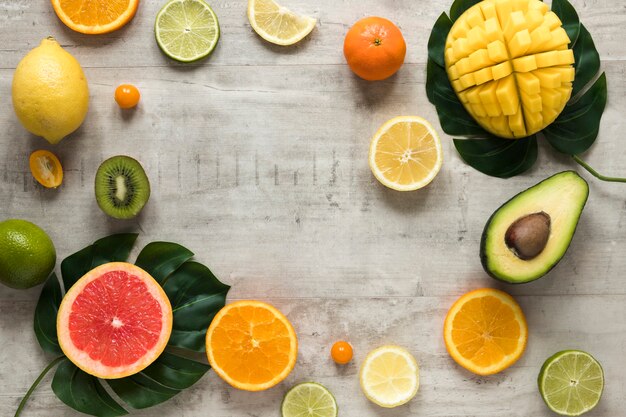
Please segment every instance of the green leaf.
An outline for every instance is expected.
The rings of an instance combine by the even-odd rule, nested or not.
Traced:
[[[112,262],[126,261],[137,237],[137,234],[115,234],[106,237],[64,259],[61,264],[61,269],[65,290],[68,291],[75,282],[92,269],[105,263]]]
[[[151,379],[169,388],[181,390],[189,387],[196,383],[204,374],[210,370],[210,366],[168,352],[164,352],[157,360],[142,372]]]
[[[426,88],[429,99],[436,107],[442,129],[449,135],[474,136],[487,136],[488,134],[469,114],[458,99],[449,82],[445,69],[437,65],[433,60],[429,59],[427,65],[427,79]]]
[[[169,345],[201,352],[205,350],[205,340],[206,332],[214,316],[225,304],[225,300],[230,287],[220,282],[206,266],[195,262],[186,262],[170,276],[163,286],[164,290],[171,301],[173,312],[173,330],[170,338]]]
[[[607,101],[607,82],[605,72],[593,84],[574,104],[568,104],[556,120],[542,131],[549,143],[560,152],[571,155],[579,154],[587,150],[596,140],[602,115]]]
[[[107,380],[108,384],[119,397],[133,408],[141,409],[150,407],[161,403],[177,395],[180,391],[193,385],[209,370],[210,366],[165,351],[154,363],[139,373],[125,378],[111,380]]]
[[[90,245],[64,259],[61,264],[61,270],[64,287],[66,292],[85,274],[91,270],[91,266],[93,259],[93,245]]]
[[[453,22],[457,20],[463,13],[471,7],[480,2],[482,0],[455,0],[451,7],[450,12],[450,17]]]
[[[165,242],[152,242],[145,246],[138,256],[135,264],[148,272],[158,282],[163,285],[169,275],[181,266],[185,262],[195,255],[186,248],[175,243]]]
[[[55,373],[52,383],[52,389],[58,398],[70,407],[83,413],[98,417],[118,417],[129,413],[117,403],[104,389],[97,378],[90,375],[81,370],[67,359],[60,364]]]
[[[173,308],[173,332],[169,345],[200,352],[204,350],[205,333],[214,315],[224,306],[226,295],[230,287],[220,282],[207,267],[195,262],[187,262],[194,254],[178,244],[165,242],[154,242],[147,245],[138,256],[137,264],[155,277],[165,289]],[[146,408],[167,400],[195,383],[211,368],[207,365],[172,353],[164,352],[155,362],[141,372],[132,376],[106,381],[122,400],[133,408]],[[113,417],[128,414],[107,392],[98,379],[87,374],[65,359],[56,371],[52,384],[53,391],[65,403],[76,410],[99,417]],[[137,234],[119,234],[104,238],[66,258],[61,265],[64,284],[68,290],[77,280],[94,267],[107,262],[126,261],[137,237]],[[53,275],[44,285],[35,314],[35,332],[43,349],[50,352],[61,353],[56,336],[56,314],[61,301],[61,289],[58,279]]]
[[[168,400],[179,393],[181,390],[172,389],[164,386],[146,376],[143,372],[124,378],[107,380],[108,384],[119,397],[133,408],[140,409],[147,408],[161,403]]]
[[[454,143],[457,150],[465,162],[479,171],[491,176],[502,178],[509,178],[524,172],[530,168],[536,162],[538,151],[536,136],[534,135],[529,137],[518,139],[504,139],[491,136],[485,139],[454,139]]]
[[[100,265],[112,262],[126,262],[137,238],[139,234],[133,233],[129,233],[127,234],[117,234],[100,239],[93,244],[93,258],[91,267],[92,269]]]
[[[590,34],[585,27],[581,23],[580,32],[577,42],[573,45],[573,50],[575,61],[574,65],[575,69],[575,78],[573,84],[572,97],[574,97],[586,87],[596,76],[600,69],[600,57]]]
[[[34,330],[38,341],[42,349],[46,352],[56,354],[63,354],[58,342],[56,324],[57,313],[62,299],[61,289],[59,280],[54,272],[47,280],[43,287],[35,310],[34,321]]]
[[[449,32],[452,26],[452,22],[448,16],[444,13],[442,13],[437,20],[432,30],[428,43],[428,57],[441,67],[445,69],[445,61],[444,56],[446,40]]]
[[[575,44],[578,38],[580,29],[580,21],[577,13],[573,6],[566,0],[552,0],[552,11],[559,17],[570,40],[570,45]]]

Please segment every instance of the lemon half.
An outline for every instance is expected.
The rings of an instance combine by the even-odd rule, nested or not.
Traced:
[[[440,140],[434,128],[423,118],[416,116],[401,116],[392,119],[385,123],[376,133],[371,143],[369,155],[369,165],[374,175],[383,185],[398,191],[410,191],[419,189],[429,184],[438,173],[442,165],[443,159]]]
[[[419,387],[419,368],[415,359],[404,347],[387,345],[374,350],[368,354],[361,367],[360,376],[360,382],[362,390],[367,398],[374,403],[382,407],[391,408],[405,404],[415,396]]]

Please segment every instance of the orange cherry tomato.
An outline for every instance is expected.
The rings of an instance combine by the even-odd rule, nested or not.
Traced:
[[[55,188],[62,184],[63,176],[63,171],[62,166],[58,158],[51,152],[44,150],[37,150],[30,155],[29,162],[30,169],[33,176],[40,184],[47,188]]]
[[[115,99],[119,106],[123,109],[129,109],[135,107],[138,103],[140,99],[140,94],[138,89],[134,85],[128,84],[122,84],[117,87],[115,91]]]
[[[334,361],[338,364],[347,364],[352,359],[353,355],[353,349],[351,345],[347,342],[343,341],[338,341],[334,343],[331,349],[331,356]]]

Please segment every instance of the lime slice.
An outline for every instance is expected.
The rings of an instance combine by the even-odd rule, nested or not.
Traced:
[[[286,46],[294,44],[306,37],[313,29],[318,21],[314,18],[299,15],[278,4],[273,0],[249,0],[247,13],[250,24],[257,34],[267,41],[279,45]]]
[[[171,0],[163,7],[157,15],[155,25],[155,33],[157,42],[162,51],[169,57],[175,60],[183,62],[191,62],[205,57],[211,53],[215,47],[220,35],[219,23],[216,15],[207,3],[202,0]]]
[[[335,399],[328,389],[318,383],[306,382],[297,385],[290,389],[285,396],[282,403],[281,410],[283,417],[336,417],[338,414],[338,408]]]
[[[557,353],[546,360],[541,369],[538,379],[539,391],[548,407],[553,411],[561,415],[570,416],[578,416],[594,408],[600,400],[603,391],[604,379],[602,367],[591,355],[582,351],[574,350],[565,350]]]

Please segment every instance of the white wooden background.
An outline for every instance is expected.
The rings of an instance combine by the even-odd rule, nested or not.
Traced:
[[[158,407],[134,413],[139,416],[278,416],[282,395],[297,381],[321,381],[335,393],[342,416],[509,416],[550,416],[536,389],[536,378],[543,360],[560,349],[577,348],[590,352],[604,365],[607,386],[601,403],[589,416],[619,417],[626,415],[626,279],[626,184],[604,184],[583,173],[591,185],[590,197],[568,255],[550,275],[534,283],[519,286],[501,285],[484,274],[478,258],[479,237],[489,214],[512,195],[554,173],[575,167],[568,159],[541,145],[539,162],[528,174],[509,180],[490,178],[466,166],[455,152],[450,137],[443,134],[424,90],[427,39],[434,21],[451,1],[379,0],[283,0],[284,5],[320,19],[313,33],[296,47],[284,48],[269,45],[255,35],[246,21],[246,0],[210,0],[221,24],[222,37],[212,56],[197,65],[178,65],[161,54],[154,40],[153,19],[165,0],[142,0],[136,18],[122,30],[103,36],[85,36],[70,31],[57,19],[48,1],[0,0],[0,218],[25,218],[47,229],[56,244],[59,260],[99,238],[116,231],[140,231],[139,247],[152,240],[171,240],[187,246],[224,281],[232,285],[229,300],[251,298],[271,301],[289,316],[299,334],[300,348],[297,367],[284,383],[264,393],[246,393],[230,388],[211,371],[194,387]],[[54,147],[24,131],[12,111],[10,89],[13,71],[22,56],[51,34],[81,62],[89,81],[91,99],[88,117],[79,131]],[[499,287],[516,296],[527,316],[530,332],[527,353],[514,367],[498,375],[484,378],[463,371],[448,357],[442,339],[443,318],[450,304],[465,291],[484,286]],[[598,141],[584,158],[603,173],[626,176],[626,48],[626,3],[622,0],[574,0],[579,15],[594,37],[609,79],[609,100]],[[432,121],[441,135],[446,159],[441,173],[427,189],[412,193],[395,193],[379,185],[369,171],[366,157],[371,136],[387,118],[415,113]],[[32,330],[32,318],[39,288],[21,292],[0,286],[0,416],[12,416],[21,397],[50,358],[40,352]],[[367,15],[385,16],[400,25],[408,45],[406,62],[397,75],[386,81],[371,84],[357,79],[343,62],[342,40],[350,24]],[[368,351],[388,342],[405,346],[414,353],[421,367],[421,389],[410,405],[386,411],[367,402],[358,387],[358,366]],[[97,208],[92,185],[99,162],[115,154],[129,154],[142,162],[152,182],[152,196],[142,215],[134,221],[113,221]],[[35,183],[28,169],[28,154],[38,148],[54,149],[66,167],[62,188],[48,191]],[[47,377],[23,412],[24,417],[79,416],[54,397]],[[143,97],[136,112],[122,113],[113,100],[114,88],[123,81],[137,85]],[[355,360],[346,367],[335,366],[329,358],[329,348],[336,339],[348,339],[355,347]]]

